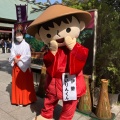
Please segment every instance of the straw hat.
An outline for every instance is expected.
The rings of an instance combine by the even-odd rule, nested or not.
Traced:
[[[91,18],[91,16],[89,12],[85,11],[72,8],[62,5],[53,5],[49,7],[43,12],[43,13],[30,24],[27,29],[27,33],[31,35],[31,36],[35,36],[36,33],[38,33],[38,25],[42,24],[48,21],[58,18],[63,16],[75,14],[78,18],[80,20],[81,22],[81,20],[85,22],[86,25],[90,22]]]

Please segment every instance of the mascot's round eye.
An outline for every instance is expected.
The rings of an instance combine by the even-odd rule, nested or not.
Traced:
[[[45,35],[49,38],[51,38],[51,35],[49,34]]]
[[[66,31],[68,34],[71,30],[71,28],[67,28]]]

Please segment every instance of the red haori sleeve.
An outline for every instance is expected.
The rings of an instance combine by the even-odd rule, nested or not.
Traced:
[[[52,77],[61,77],[62,73],[65,72],[67,59],[67,55],[65,55],[63,51],[64,50],[58,49],[58,51],[55,56],[49,51],[49,52],[45,54],[44,58],[44,62],[47,69],[47,73]]]
[[[44,56],[44,62],[47,69],[47,73],[52,77],[54,76],[56,69],[57,69],[56,58],[49,50]]]
[[[77,42],[73,49],[70,53],[70,59],[69,66],[70,74],[79,74],[80,72],[83,68],[86,62],[88,54],[88,49],[78,43]]]

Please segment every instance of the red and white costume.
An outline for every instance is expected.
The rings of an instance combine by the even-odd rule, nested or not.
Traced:
[[[12,62],[12,64],[11,64],[13,68],[12,73],[12,86],[11,99],[11,103],[13,104],[17,104],[26,105],[33,102],[37,100],[36,97],[35,91],[34,88],[33,79],[33,75],[30,69],[31,59],[31,54],[29,44],[24,41],[26,40],[24,40],[20,43],[16,43],[15,45],[15,42],[12,46],[11,50],[11,54],[9,58],[9,62]],[[14,57],[20,58],[20,61],[18,63],[14,63]]]

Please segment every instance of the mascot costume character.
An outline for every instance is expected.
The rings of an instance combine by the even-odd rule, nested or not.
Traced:
[[[53,5],[49,7],[37,18],[28,26],[27,33],[36,38],[43,41],[47,46],[48,44],[49,51],[44,54],[44,58],[43,58],[46,68],[47,75],[46,82],[47,82],[46,89],[46,96],[44,100],[44,107],[41,111],[40,115],[35,117],[34,120],[52,120],[53,118],[53,112],[55,107],[60,99],[62,99],[63,103],[63,105],[59,120],[72,120],[78,101],[78,100],[81,96],[85,94],[86,90],[86,87],[82,70],[83,70],[84,65],[85,65],[88,54],[88,49],[75,41],[78,37],[80,33],[90,21],[91,20],[91,16],[89,12],[84,11],[72,8],[62,5]]]

